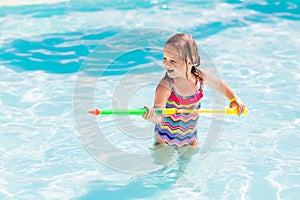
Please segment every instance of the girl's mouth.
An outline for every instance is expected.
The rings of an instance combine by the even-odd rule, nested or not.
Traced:
[[[168,69],[167,72],[170,73],[174,72],[174,70],[172,69]]]

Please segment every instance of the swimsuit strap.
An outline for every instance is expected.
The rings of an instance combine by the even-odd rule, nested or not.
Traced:
[[[169,76],[166,76],[169,83],[169,85],[172,91],[174,91],[174,87],[171,79]]]
[[[203,89],[203,83],[204,82],[200,81],[200,86],[199,90],[202,91]]]

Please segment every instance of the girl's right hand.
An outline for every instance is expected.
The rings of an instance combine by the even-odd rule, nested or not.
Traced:
[[[143,107],[148,109],[148,110],[142,117],[147,120],[155,124],[156,124],[160,123],[163,119],[163,117],[164,116],[160,115],[155,114],[154,108],[152,107],[150,108],[145,106]]]
[[[150,108],[146,106],[143,107],[146,108],[148,110],[142,117],[147,120],[150,121],[151,121],[152,118],[153,120],[154,116],[154,108]]]

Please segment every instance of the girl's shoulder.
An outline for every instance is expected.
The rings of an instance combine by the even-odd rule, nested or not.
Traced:
[[[172,89],[171,87],[169,78],[166,76],[163,78],[162,78],[157,86],[156,91],[160,91],[158,92],[163,93],[171,94]]]
[[[160,80],[159,85],[160,85],[170,90],[172,89],[172,83],[171,79],[167,76],[167,74]]]

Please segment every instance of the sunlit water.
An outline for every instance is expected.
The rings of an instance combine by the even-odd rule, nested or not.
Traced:
[[[27,0],[20,3],[9,1],[0,1],[0,66],[1,70],[0,89],[1,96],[0,171],[0,199],[188,199],[296,199],[300,194],[300,139],[299,135],[300,119],[299,99],[300,61],[300,3],[295,0],[275,2],[271,1],[100,1],[93,0],[85,1],[39,1]],[[169,165],[144,173],[125,173],[96,159],[81,140],[79,126],[74,115],[74,96],[79,77],[87,81],[86,89],[94,89],[93,104],[84,106],[92,108],[96,106],[106,108],[123,105],[121,99],[125,99],[128,107],[134,108],[152,104],[156,84],[164,74],[161,62],[162,39],[173,31],[185,32],[193,35],[202,51],[209,57],[217,73],[246,104],[250,111],[249,115],[240,117],[226,116],[217,142],[209,155],[204,157],[199,152],[190,157],[182,157]],[[153,128],[140,117],[131,117],[120,126],[112,116],[94,118],[108,141],[118,149],[134,154],[151,154]],[[202,148],[211,127],[211,116],[201,116],[199,123],[199,141]],[[95,65],[88,65],[86,61],[95,48],[104,50]],[[211,108],[211,91],[206,87],[203,108]],[[82,123],[87,123],[93,118],[84,110],[80,110]],[[128,52],[126,45],[134,43],[141,48]],[[123,33],[137,30],[133,41]],[[142,34],[148,28],[154,28],[153,35]],[[113,63],[115,57],[117,62],[107,69],[107,64]],[[110,39],[116,35],[118,40]],[[144,165],[136,163],[137,168]]]

